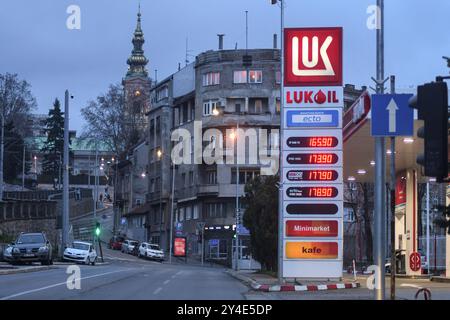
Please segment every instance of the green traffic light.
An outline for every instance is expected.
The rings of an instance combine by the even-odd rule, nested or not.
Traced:
[[[95,231],[96,236],[99,236],[100,234],[100,228],[96,228]]]

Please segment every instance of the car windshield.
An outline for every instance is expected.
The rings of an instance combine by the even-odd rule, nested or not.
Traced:
[[[89,245],[87,244],[74,242],[72,246],[75,249],[88,251],[89,249]]]
[[[150,244],[149,247],[150,249],[155,250],[160,250],[159,246],[158,245]]]
[[[39,234],[24,234],[19,237],[16,243],[19,244],[27,244],[40,243],[44,243],[45,241],[43,235]]]

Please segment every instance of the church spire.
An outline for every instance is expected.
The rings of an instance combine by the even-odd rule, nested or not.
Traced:
[[[129,66],[127,76],[142,76],[147,77],[148,73],[145,67],[147,65],[148,61],[144,54],[143,45],[145,41],[143,32],[141,26],[141,18],[140,3],[137,16],[137,24],[132,41],[133,45],[132,55],[128,58],[127,63]]]

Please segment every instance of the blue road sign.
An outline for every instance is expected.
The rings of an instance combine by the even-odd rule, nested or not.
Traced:
[[[287,127],[309,127],[313,128],[322,127],[339,127],[339,114],[338,110],[288,110],[286,113]]]
[[[413,136],[414,126],[414,114],[413,109],[409,107],[409,99],[414,95],[408,94],[376,94],[372,96],[372,102],[371,121],[372,125],[371,130],[372,136]]]

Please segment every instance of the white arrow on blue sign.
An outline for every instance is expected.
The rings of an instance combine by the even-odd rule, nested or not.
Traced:
[[[408,94],[374,94],[372,97],[371,124],[372,122],[371,132],[372,136],[413,136],[414,126],[414,113],[413,109],[409,107],[409,99],[414,95]]]

